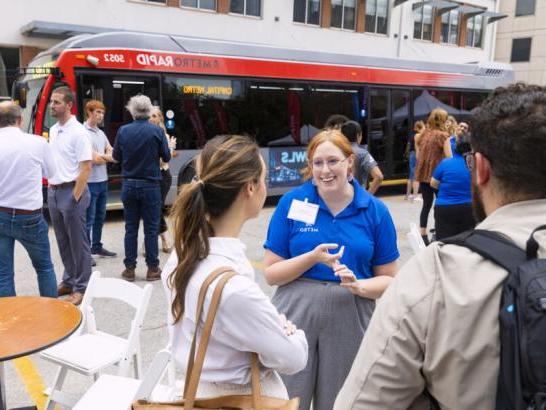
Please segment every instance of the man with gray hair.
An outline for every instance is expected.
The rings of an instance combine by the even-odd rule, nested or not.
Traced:
[[[57,298],[57,283],[53,265],[51,260],[50,245],[48,237],[48,226],[42,215],[43,200],[42,189],[42,178],[52,176],[55,172],[55,165],[51,155],[49,145],[45,139],[35,135],[26,134],[20,129],[22,117],[21,107],[11,101],[0,102],[0,297],[15,296],[14,271],[14,241],[20,242],[27,251],[36,271],[40,296]]]
[[[122,126],[118,131],[114,144],[113,159],[120,163],[123,178],[122,193],[122,200],[124,208],[125,228],[124,248],[125,248],[124,270],[121,275],[125,280],[134,281],[137,261],[138,235],[140,220],[143,219],[147,270],[146,280],[151,281],[160,279],[161,271],[159,267],[158,250],[158,237],[162,203],[160,185],[161,176],[159,164],[160,159],[165,162],[169,161],[171,157],[167,139],[163,129],[148,122],[152,108],[152,104],[148,96],[138,95],[131,98],[126,107],[134,119],[132,123]]]

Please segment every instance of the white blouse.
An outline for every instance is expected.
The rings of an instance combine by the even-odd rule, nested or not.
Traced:
[[[279,313],[255,281],[255,273],[245,254],[246,247],[239,239],[214,237],[209,239],[210,247],[209,256],[199,263],[190,280],[186,292],[184,315],[178,323],[173,324],[171,305],[174,293],[168,287],[167,278],[177,265],[176,251],[172,253],[162,271],[162,279],[169,303],[167,310],[170,341],[174,358],[185,370],[194,329],[198,295],[203,281],[216,269],[223,266],[232,267],[239,275],[231,279],[224,288],[210,339],[201,377],[201,381],[246,384],[250,382],[250,352],[257,352],[264,371],[272,369],[284,374],[293,374],[305,368],[308,356],[308,346],[304,332],[299,329],[291,336],[286,336],[281,325]],[[209,306],[217,279],[210,287],[206,298],[203,316],[200,321],[200,332],[204,323],[204,319]]]

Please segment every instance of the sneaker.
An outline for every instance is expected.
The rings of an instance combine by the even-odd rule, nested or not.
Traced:
[[[72,294],[72,288],[62,282],[58,285],[57,290],[57,292],[59,297]]]
[[[92,257],[91,262],[91,266],[94,267],[98,264],[97,263]]]
[[[106,250],[108,249],[102,248],[98,250],[92,250],[90,254],[102,257],[116,257],[117,255],[117,253]]]
[[[75,292],[71,294],[70,295],[66,300],[67,301],[75,305],[76,306],[80,305],[83,299],[83,293],[79,292]]]
[[[135,280],[135,269],[133,266],[132,268],[128,267],[122,272],[121,277],[124,279],[130,282],[134,282]]]
[[[158,267],[148,267],[146,278],[147,281],[155,281],[161,279],[161,269]]]

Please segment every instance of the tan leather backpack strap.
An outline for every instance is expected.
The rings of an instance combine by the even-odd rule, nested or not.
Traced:
[[[202,313],[207,292],[210,286],[218,277],[227,272],[233,271],[232,267],[223,266],[213,271],[205,280],[201,286],[198,298],[195,321],[195,327],[188,359],[184,387],[183,397],[185,397],[189,383],[189,378],[194,366],[195,355],[197,335],[197,331]]]
[[[257,353],[251,353],[251,375],[252,395],[254,410],[261,410],[261,387],[259,365],[259,359]]]
[[[212,330],[214,321],[219,305],[222,292],[225,285],[232,277],[237,275],[237,273],[233,271],[223,274],[215,288],[202,332],[193,368],[189,378],[189,383],[187,388],[185,388],[184,407],[185,410],[193,410],[195,399],[208,344]]]

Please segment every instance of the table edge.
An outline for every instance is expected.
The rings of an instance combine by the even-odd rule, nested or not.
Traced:
[[[80,310],[80,316],[78,324],[71,331],[61,338],[53,342],[35,349],[30,350],[13,355],[4,357],[0,357],[0,362],[12,360],[21,357],[28,356],[46,349],[55,345],[63,341],[72,335],[80,326],[82,322],[83,318],[83,314]]]

